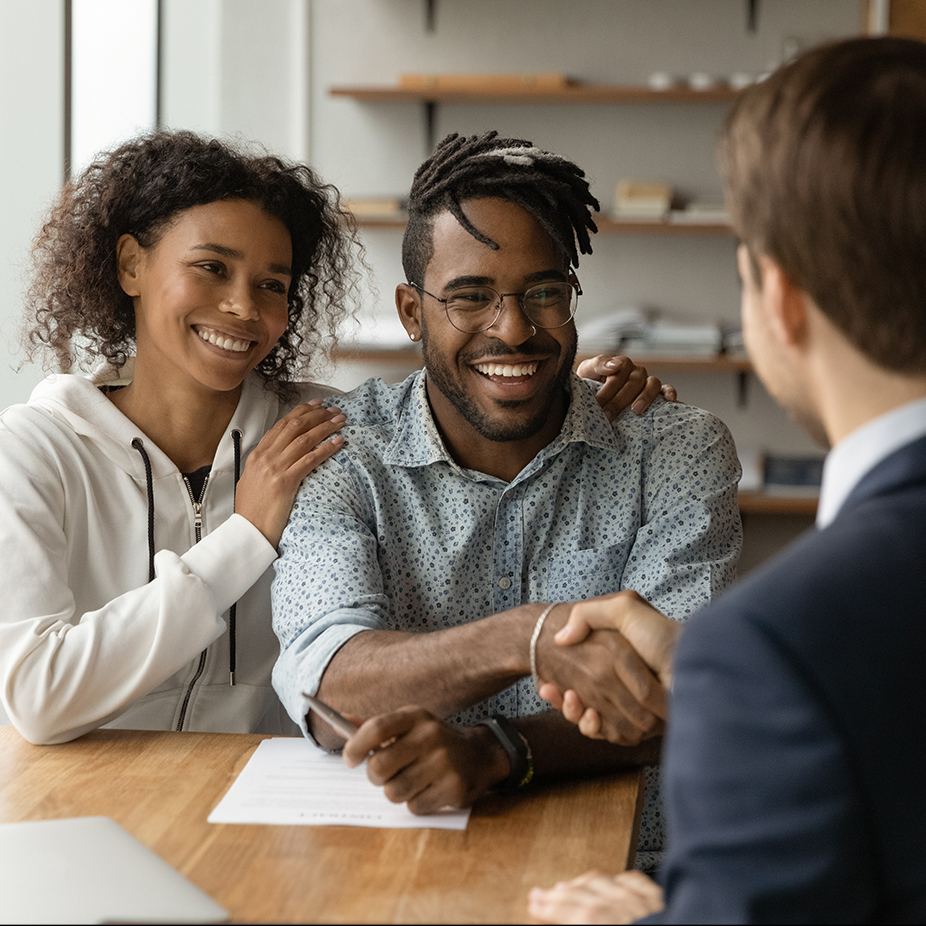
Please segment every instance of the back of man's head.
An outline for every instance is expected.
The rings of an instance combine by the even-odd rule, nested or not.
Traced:
[[[855,347],[885,368],[908,374],[926,373],[926,43],[898,38],[863,38],[818,46],[739,96],[729,115],[719,149],[733,225],[754,259],[767,254],[803,289]]]
[[[498,245],[471,225],[460,204],[471,199],[494,197],[513,202],[531,214],[549,234],[560,250],[566,267],[578,267],[579,252],[591,254],[590,232],[598,231],[590,210],[599,210],[599,203],[591,193],[583,171],[570,161],[538,148],[527,140],[498,138],[498,132],[492,131],[479,136],[462,137],[454,133],[446,137],[416,172],[409,195],[408,208],[409,217],[403,241],[402,257],[406,280],[422,285],[427,266],[433,255],[433,218],[448,209],[463,227],[478,240],[494,249]]]

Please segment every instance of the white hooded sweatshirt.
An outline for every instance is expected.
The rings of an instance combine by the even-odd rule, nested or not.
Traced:
[[[32,743],[50,744],[68,741],[98,727],[299,734],[271,687],[271,671],[280,650],[271,623],[269,590],[276,550],[248,520],[233,513],[235,458],[233,432],[240,432],[240,468],[266,431],[288,410],[254,376],[245,383],[237,409],[219,445],[202,498],[200,542],[191,492],[179,469],[87,377],[56,374],[37,386],[27,404],[11,406],[0,414],[0,702],[18,731]],[[235,686],[230,686],[229,608],[236,603]],[[299,401],[335,392],[325,387],[305,385]],[[149,536],[149,516],[153,518],[153,543]]]

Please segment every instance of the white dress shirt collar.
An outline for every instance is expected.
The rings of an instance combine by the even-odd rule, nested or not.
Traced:
[[[835,519],[848,496],[861,479],[879,463],[900,448],[926,434],[926,397],[906,404],[869,422],[853,431],[831,450],[825,461],[816,524],[819,529],[825,528]]]

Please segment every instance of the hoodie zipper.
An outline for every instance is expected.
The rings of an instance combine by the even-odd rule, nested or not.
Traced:
[[[194,517],[195,543],[200,542],[202,535],[202,511],[203,507],[202,502],[210,478],[208,474],[205,478],[199,501],[195,497],[191,485],[187,477],[183,475],[183,480],[188,492],[193,509]],[[181,708],[176,730],[182,731],[190,699],[195,685],[203,673],[208,651],[204,649],[201,653],[196,671],[188,686]]]

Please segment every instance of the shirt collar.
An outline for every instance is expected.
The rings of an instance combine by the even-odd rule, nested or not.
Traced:
[[[425,466],[443,460],[459,468],[444,444],[432,415],[425,388],[425,371],[421,370],[413,379],[399,410],[399,419],[395,433],[384,455],[385,464],[409,467]],[[561,431],[525,470],[525,474],[543,461],[559,452],[570,443],[583,442],[599,448],[613,447],[616,442],[612,426],[596,401],[594,393],[580,378],[573,374],[569,381],[570,403]]]
[[[880,462],[905,445],[926,434],[926,397],[904,405],[869,422],[853,431],[832,448],[825,461],[816,524],[822,530],[834,521],[846,500],[860,480]]]

